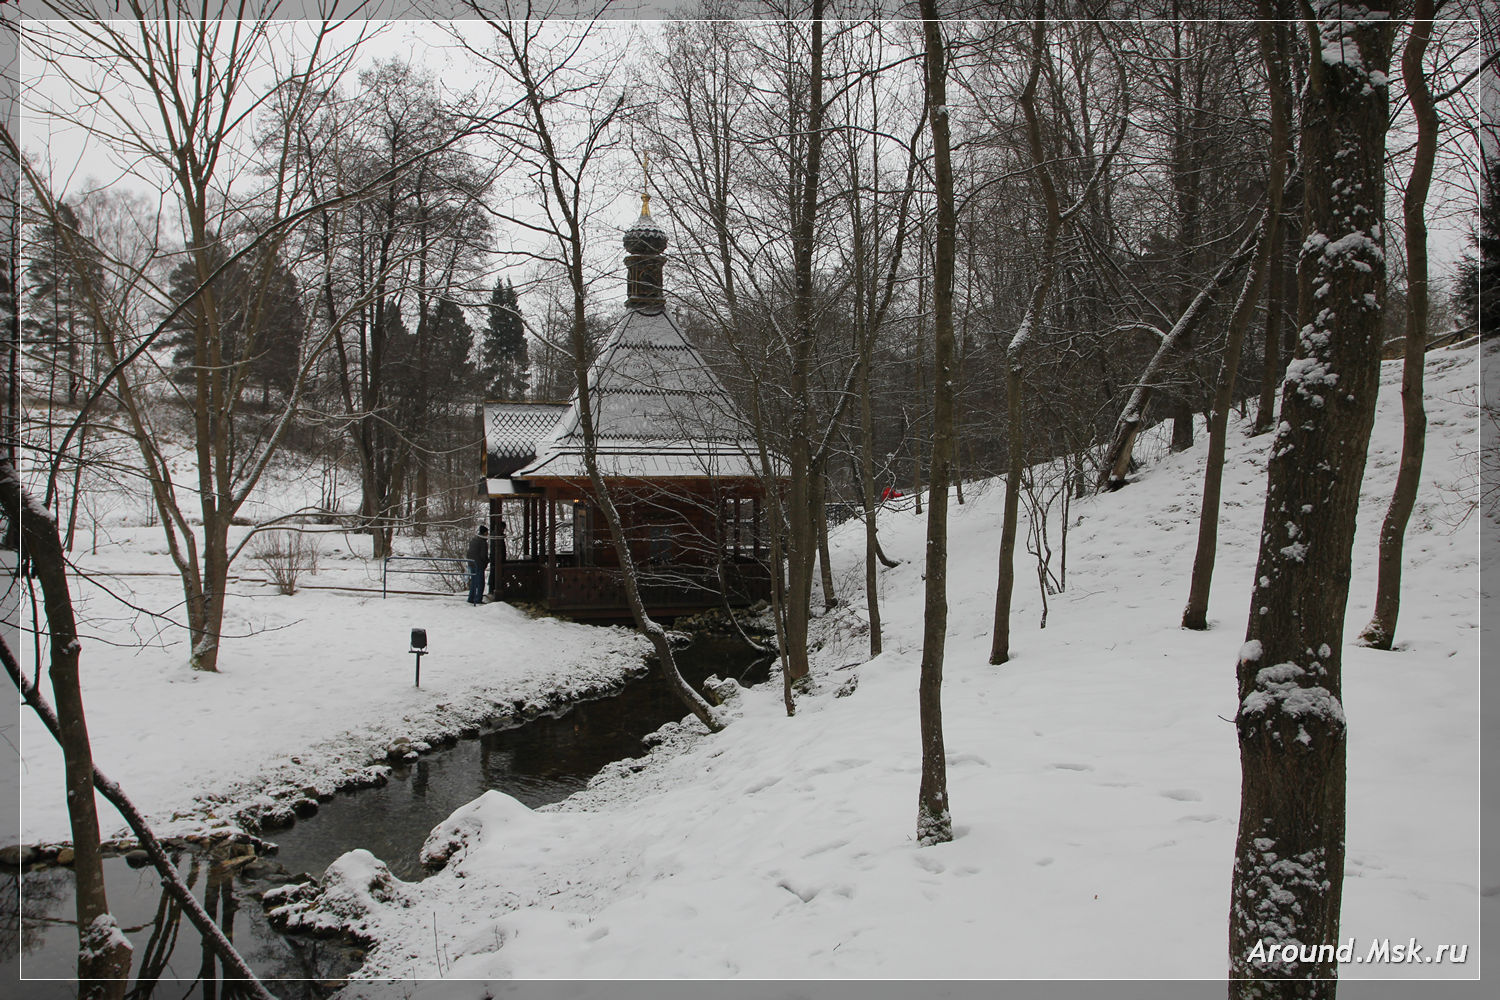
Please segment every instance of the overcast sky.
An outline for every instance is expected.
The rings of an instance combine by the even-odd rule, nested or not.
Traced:
[[[55,188],[74,194],[87,188],[117,186],[152,193],[140,165],[128,163],[111,150],[44,112],[50,103],[67,107],[67,90],[28,50],[29,33],[23,35],[21,75],[23,98],[23,149],[51,175]],[[453,32],[462,33],[476,48],[487,48],[491,29],[479,21],[440,22],[410,20],[351,23],[335,31],[327,42],[339,48],[365,36],[345,75],[344,89],[356,90],[358,71],[386,59],[401,58],[435,77],[452,96],[492,90],[495,76],[455,41]],[[611,304],[623,294],[618,233],[636,219],[641,180],[630,150],[621,150],[611,167],[597,175],[605,199],[589,235],[598,293]],[[1443,274],[1465,248],[1472,218],[1472,176],[1444,192],[1441,174],[1435,185],[1431,226],[1435,277]],[[246,87],[246,100],[265,91],[287,67],[289,56],[305,49],[315,35],[313,22],[285,21],[275,27],[285,41],[277,45]],[[597,50],[602,53],[633,39],[635,45],[657,30],[654,22],[613,21],[597,27]],[[520,233],[496,232],[496,251],[534,245],[533,238]],[[497,256],[493,270],[502,270],[519,284],[529,275]],[[1399,125],[1390,138],[1393,151],[1407,144]],[[502,199],[506,208],[524,212],[526,201],[505,200],[502,182]],[[86,107],[77,112],[86,120],[97,111]],[[1393,200],[1392,214],[1397,214],[1399,202]],[[658,200],[658,218],[666,216]],[[1472,138],[1457,140],[1472,147]],[[670,191],[658,195],[669,202]]]

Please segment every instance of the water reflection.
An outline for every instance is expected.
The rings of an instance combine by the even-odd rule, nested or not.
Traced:
[[[181,877],[259,975],[286,981],[276,991],[285,1000],[311,1000],[331,993],[321,983],[346,975],[356,967],[358,955],[340,943],[277,934],[266,921],[257,898],[272,883],[261,878],[269,872],[250,855],[231,856],[226,848],[208,852],[182,851],[171,856]],[[232,1000],[247,995],[239,981],[227,977],[217,955],[191,924],[152,868],[134,869],[121,857],[105,858],[104,871],[111,907],[133,947],[132,981],[126,995],[129,1000],[148,1000],[153,997],[200,997],[206,1000]],[[22,905],[20,955],[7,959],[0,976],[10,981],[26,977],[24,997],[46,1000],[76,997],[76,931],[73,919],[73,871],[64,867],[21,874],[18,897]],[[190,985],[185,995],[180,984]]]
[[[534,808],[577,792],[607,763],[643,752],[642,737],[686,712],[655,672],[611,698],[582,704],[557,717],[543,717],[518,728],[487,734],[425,756],[394,773],[388,785],[336,796],[315,815],[273,836],[281,848],[273,859],[257,859],[227,844],[210,851],[182,850],[172,857],[182,876],[258,976],[279,981],[274,992],[285,1000],[311,1000],[331,994],[338,980],[355,969],[363,953],[345,942],[279,933],[270,927],[258,898],[299,871],[318,874],[345,851],[362,846],[386,861],[397,876],[409,880],[423,877],[417,854],[429,830],[459,807],[494,787]],[[105,859],[104,870],[111,908],[135,950],[130,1000],[202,998],[206,1000],[236,1000],[243,992],[163,887],[153,868],[135,869],[119,857]],[[0,932],[21,944],[20,954],[0,961],[0,982],[26,976],[25,1000],[75,998],[76,932],[73,919],[73,872],[65,867],[6,876],[5,898],[0,903]],[[767,667],[737,642],[700,640],[678,654],[684,674],[695,686],[711,673],[742,677],[747,684],[764,679]]]

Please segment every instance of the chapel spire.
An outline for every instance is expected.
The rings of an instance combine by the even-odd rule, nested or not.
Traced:
[[[665,304],[663,277],[664,251],[668,244],[667,233],[651,218],[649,202],[649,153],[642,160],[643,169],[641,198],[642,204],[640,218],[624,233],[623,244],[627,254],[625,261],[627,272],[627,307],[645,313],[657,313],[663,311]]]

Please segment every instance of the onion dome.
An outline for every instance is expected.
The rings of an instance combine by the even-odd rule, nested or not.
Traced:
[[[651,255],[663,253],[669,242],[667,233],[652,219],[649,209],[649,195],[643,195],[641,213],[637,221],[624,232],[623,243],[626,252],[633,255]]]

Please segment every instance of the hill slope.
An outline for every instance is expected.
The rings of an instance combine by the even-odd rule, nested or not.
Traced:
[[[994,487],[952,509],[945,722],[955,842],[919,850],[913,841],[919,764],[916,687],[921,628],[923,521],[908,512],[884,519],[883,545],[903,563],[882,573],[886,652],[866,663],[859,597],[819,622],[818,691],[788,720],[776,689],[744,692],[733,726],[710,738],[693,723],[667,728],[651,756],[614,767],[556,811],[531,812],[493,791],[460,812],[449,832],[462,845],[443,873],[400,890],[405,906],[371,906],[363,919],[377,939],[365,975],[429,976],[468,977],[1222,977],[1239,782],[1234,679],[1262,510],[1268,437],[1249,439],[1232,423],[1211,631],[1191,634],[1178,628],[1192,557],[1204,446],[1151,465],[1128,490],[1079,502],[1073,513],[1066,592],[1052,598],[1047,629],[1037,629],[1039,598],[1023,553],[1018,560],[1012,663],[987,664],[1002,493]],[[1378,939],[1471,945],[1465,965],[1346,965],[1344,976],[1474,977],[1478,972],[1478,521],[1470,511],[1477,492],[1477,356],[1473,350],[1434,352],[1427,371],[1430,421],[1426,470],[1407,545],[1406,592],[1395,653],[1345,646],[1345,706],[1350,721],[1348,855],[1342,929],[1361,952]],[[1362,506],[1346,635],[1357,636],[1373,604],[1375,543],[1400,451],[1399,363],[1386,365]],[[850,523],[832,541],[842,580],[858,580],[862,528]],[[373,859],[348,855],[344,878],[365,878]],[[435,982],[417,995],[445,996],[452,987]]]

